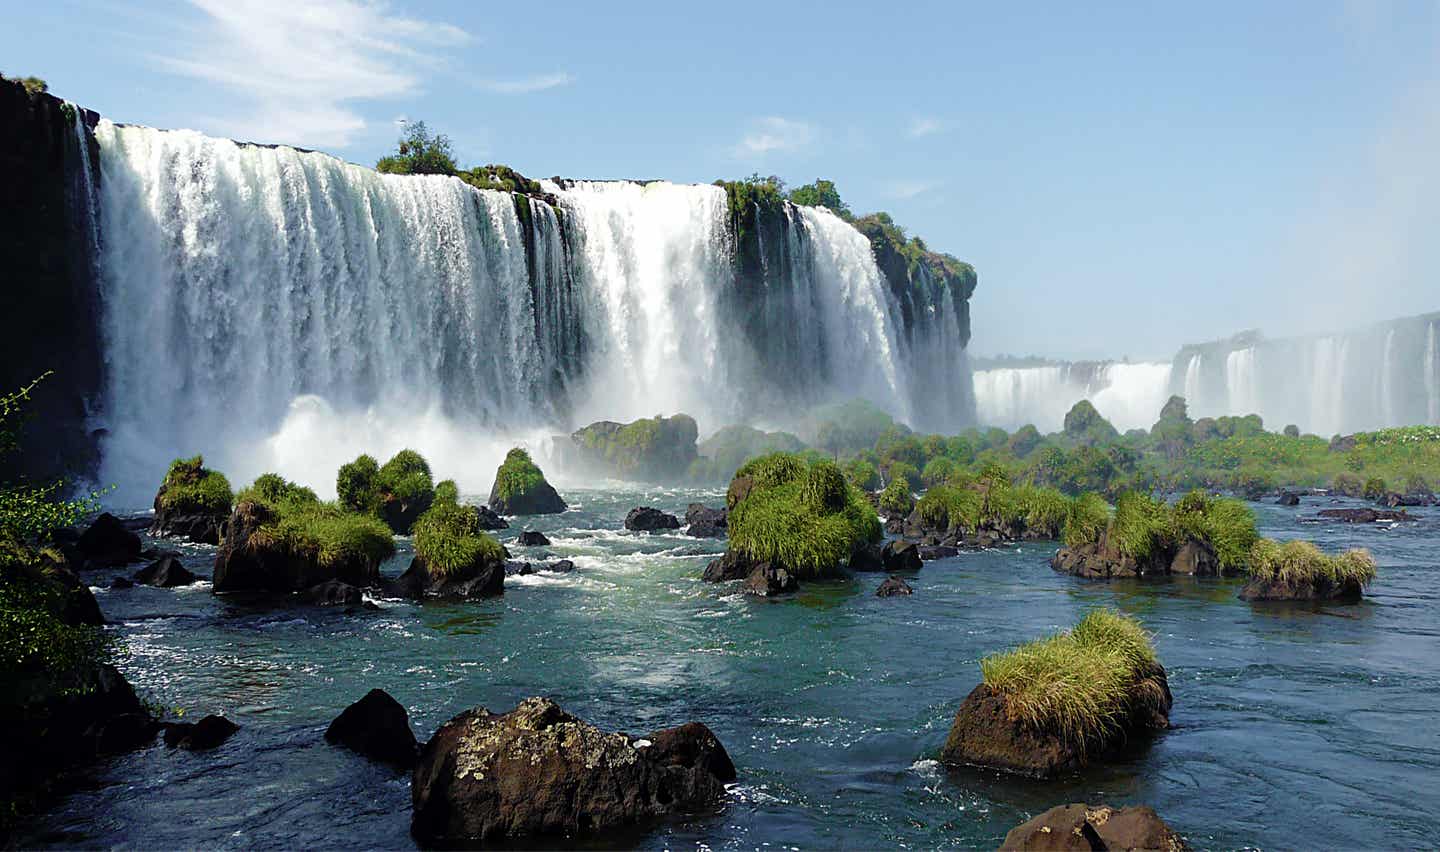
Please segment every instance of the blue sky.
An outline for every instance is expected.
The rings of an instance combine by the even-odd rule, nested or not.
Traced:
[[[931,245],[975,263],[982,281],[974,301],[974,351],[1073,357],[1167,357],[1181,344],[1259,326],[1272,334],[1343,327],[1440,306],[1440,3],[1285,2],[1180,4],[758,3],[451,3],[272,0],[98,3],[53,0],[8,8],[0,42],[0,72],[45,76],[53,91],[119,120],[318,148],[367,164],[394,144],[397,118],[421,119],[451,136],[462,163],[503,162],[533,176],[628,177],[702,181],[760,171],[799,184],[819,176],[834,179],[856,212],[883,209]]]

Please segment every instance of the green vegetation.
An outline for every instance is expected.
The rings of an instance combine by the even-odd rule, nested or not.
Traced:
[[[1338,586],[1353,582],[1363,587],[1377,577],[1376,564],[1369,552],[1363,549],[1352,549],[1339,554],[1326,554],[1313,544],[1303,541],[1276,542],[1270,539],[1258,539],[1249,552],[1249,575],[1252,580],[1281,583],[1292,586],[1307,585],[1327,585]]]
[[[849,484],[835,464],[827,460],[809,461],[796,454],[774,453],[748,462],[737,471],[736,478],[750,480],[749,492],[737,496],[729,517],[730,544],[757,560],[779,562],[802,579],[829,575],[848,560],[857,545],[876,542],[881,538],[880,525],[873,509],[855,487]]]
[[[1082,400],[1074,404],[1064,419],[1064,434],[1075,441],[1093,444],[1111,443],[1119,438],[1119,433],[1094,407],[1088,400]]]
[[[32,95],[42,94],[48,92],[48,83],[43,79],[35,76],[15,77],[11,77],[7,78],[0,74],[0,79],[8,79],[19,84],[24,87],[27,92]]]
[[[384,510],[387,504],[397,503],[403,507],[423,507],[436,496],[430,465],[417,451],[403,448],[381,467],[371,455],[363,454],[339,469],[336,482],[338,505],[348,511],[384,519],[387,515]],[[409,530],[397,526],[395,532],[405,533]]]
[[[903,477],[897,477],[892,479],[879,496],[879,507],[884,510],[902,515],[908,515],[914,507],[915,503],[912,490],[908,481]]]
[[[466,183],[479,189],[503,191],[531,197],[546,197],[538,181],[527,178],[508,166],[497,164],[489,164],[461,170],[455,162],[451,140],[444,134],[430,132],[424,121],[407,123],[397,145],[396,153],[379,158],[375,167],[380,173],[415,175],[441,175],[457,177]],[[524,204],[520,211],[522,216],[528,214],[528,205],[517,200],[517,207]]]
[[[1002,698],[1011,715],[1039,732],[1052,734],[1083,750],[1104,744],[1122,730],[1127,716],[1139,706],[1163,707],[1164,687],[1150,672],[1157,662],[1150,638],[1138,620],[1107,608],[1090,611],[1073,629],[981,660],[983,682]]]
[[[375,458],[367,454],[362,454],[353,461],[342,466],[337,473],[337,496],[340,504],[351,511],[368,514],[378,513],[379,507],[379,464]]]
[[[496,494],[500,499],[508,501],[530,492],[545,482],[543,472],[533,461],[526,450],[517,447],[510,450],[498,471],[494,488]]]
[[[880,474],[874,465],[864,459],[858,458],[853,458],[841,464],[841,468],[847,479],[852,484],[864,491],[872,491],[880,486],[881,482]]]
[[[825,179],[818,179],[813,183],[795,188],[788,195],[790,202],[802,206],[825,207],[845,221],[853,221],[854,217],[849,207],[841,198],[837,188],[833,182]]]
[[[229,481],[223,474],[204,468],[203,455],[187,459],[175,459],[171,464],[159,492],[160,507],[167,511],[182,514],[229,515],[234,497]]]
[[[1161,554],[1171,553],[1190,540],[1208,543],[1214,549],[1222,572],[1237,573],[1243,570],[1258,536],[1253,513],[1243,502],[1235,499],[1215,497],[1200,491],[1192,491],[1172,505],[1143,493],[1125,492],[1117,499],[1113,515],[1106,520],[1103,503],[1094,495],[1077,498],[1071,507],[1075,514],[1066,518],[1065,543],[1070,547],[1098,543],[1103,536],[1113,551],[1141,562]]]
[[[254,502],[269,508],[272,518],[250,537],[251,547],[273,547],[293,558],[304,560],[331,569],[363,562],[377,564],[394,553],[394,542],[390,528],[375,517],[350,511],[337,503],[322,503],[311,489],[297,485],[273,473],[266,473],[237,495],[237,503]]]
[[[1252,547],[1258,539],[1253,512],[1243,502],[1233,499],[1215,497],[1196,489],[1188,493],[1175,504],[1171,512],[1177,537],[1181,541],[1189,538],[1210,543],[1215,550],[1222,572],[1237,573],[1244,569]]]
[[[458,505],[460,497],[458,486],[455,481],[446,479],[436,484],[434,491],[434,504],[441,504],[439,503]]]
[[[1096,493],[1085,493],[1072,498],[1068,504],[1063,530],[1063,541],[1066,547],[1074,547],[1098,541],[1111,521],[1111,511],[1109,505]]]
[[[697,446],[701,457],[691,463],[688,479],[696,483],[727,483],[738,468],[752,458],[775,452],[802,452],[807,448],[801,439],[787,432],[765,432],[748,426],[734,425],[724,427]]]
[[[504,561],[504,549],[495,539],[479,531],[476,508],[469,506],[462,506],[451,500],[437,497],[436,502],[416,522],[414,528],[414,550],[432,573],[446,578],[461,578],[472,568],[486,563]]]
[[[417,451],[404,449],[395,454],[379,471],[376,482],[382,497],[391,497],[410,503],[424,499],[428,495],[433,496],[434,489],[431,469],[426,460]]]
[[[605,421],[596,422],[572,433],[571,438],[579,458],[607,474],[625,479],[658,482],[674,482],[696,473],[692,466],[698,461],[697,448],[698,427],[694,419],[683,413],[668,418],[660,416],[639,419],[627,424]],[[733,431],[726,438],[738,438]],[[750,430],[759,436],[765,434]]]

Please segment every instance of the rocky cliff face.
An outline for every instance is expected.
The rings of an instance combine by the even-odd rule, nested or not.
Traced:
[[[93,473],[99,456],[87,421],[101,399],[102,367],[98,290],[92,263],[95,220],[86,194],[98,185],[98,149],[89,130],[99,119],[95,113],[73,107],[48,94],[31,94],[17,82],[0,79],[0,230],[0,270],[4,270],[6,298],[4,356],[0,358],[0,394],[20,389],[48,371],[54,372],[33,391],[21,442],[27,452],[0,457],[0,480],[25,476],[43,480],[57,476],[84,477]]]

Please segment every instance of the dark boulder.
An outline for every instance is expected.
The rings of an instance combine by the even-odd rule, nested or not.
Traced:
[[[542,533],[537,531],[528,530],[521,532],[516,542],[520,546],[532,547],[537,546],[548,546],[552,542]]]
[[[113,590],[120,590],[134,588],[135,582],[129,578],[121,576],[113,577],[108,587]]]
[[[726,535],[728,522],[728,511],[723,508],[717,509],[711,508],[699,503],[690,503],[685,516],[686,531],[688,535],[695,537],[705,537],[716,538]]]
[[[320,606],[359,606],[364,602],[362,590],[352,585],[336,580],[329,580],[311,587],[303,595],[308,602]]]
[[[372,689],[364,697],[347,707],[328,727],[324,737],[328,742],[348,748],[378,762],[389,764],[397,768],[407,770],[415,765],[419,745],[410,726],[406,709],[384,690]]]
[[[1167,571],[1171,574],[1199,576],[1218,576],[1221,572],[1218,556],[1213,547],[1207,542],[1189,540],[1178,548]]]
[[[1052,568],[1059,572],[1092,579],[1150,578],[1178,574],[1204,576],[1214,576],[1222,573],[1218,557],[1213,547],[1207,542],[1193,540],[1154,549],[1140,560],[1121,552],[1110,544],[1107,536],[1102,535],[1100,542],[1059,548],[1050,561]]]
[[[1435,504],[1435,498],[1433,494],[1417,493],[1402,494],[1393,492],[1384,496],[1380,501],[1381,505],[1391,508],[1408,507],[1427,507]]]
[[[157,537],[182,537],[198,543],[215,545],[219,543],[220,532],[225,520],[224,516],[190,513],[178,513],[163,509],[159,503],[160,499],[157,495],[156,515],[149,529],[151,535]]]
[[[131,564],[141,560],[142,545],[138,536],[112,514],[103,513],[82,533],[76,543],[79,554],[92,567],[111,567]]]
[[[275,520],[272,511],[262,504],[247,501],[237,504],[226,524],[214,567],[213,592],[261,591],[280,593],[302,592],[316,585],[334,579],[359,587],[377,586],[380,582],[379,563],[369,556],[356,553],[331,566],[321,566],[317,556],[292,556],[277,537],[261,532],[262,526]]]
[[[932,561],[955,557],[959,555],[960,551],[958,547],[943,545],[937,545],[923,546],[919,548],[919,553],[922,561]]]
[[[574,571],[576,567],[572,560],[562,559],[550,563],[542,564],[541,570],[554,573],[569,573]]]
[[[707,582],[720,582],[743,579],[747,577],[755,567],[754,561],[743,551],[729,549],[721,556],[708,563],[702,578]]]
[[[476,507],[478,516],[478,529],[482,531],[495,531],[509,528],[509,523],[502,517],[487,506]]]
[[[1037,778],[1051,778],[1083,769],[1091,761],[1105,758],[1144,735],[1169,728],[1168,714],[1173,701],[1164,668],[1154,663],[1137,679],[1123,711],[1103,741],[1086,744],[1056,732],[1037,728],[1010,711],[1003,696],[982,681],[965,699],[957,713],[941,754],[941,761],[951,765],[974,765]]]
[[[1087,852],[1099,850],[1157,850],[1161,852],[1179,852],[1188,848],[1181,837],[1160,819],[1153,809],[1145,806],[1137,806],[1115,809],[1105,805],[1070,804],[1055,807],[1010,830],[999,848],[1004,852],[1026,850],[1045,850]]]
[[[1276,503],[1279,505],[1292,507],[1300,505],[1300,495],[1296,493],[1288,491],[1283,491],[1277,499]]]
[[[645,825],[668,814],[712,808],[724,797],[724,785],[735,778],[734,768],[722,745],[704,725],[693,723],[636,739],[620,733],[606,733],[570,715],[549,699],[529,698],[508,714],[495,715],[482,708],[466,711],[443,725],[423,748],[412,777],[412,833],[422,846],[477,846],[512,842],[573,844]]]
[[[796,592],[800,586],[794,574],[778,563],[763,562],[756,565],[745,579],[745,593],[763,597],[769,597]]]
[[[626,530],[649,532],[678,529],[681,525],[679,519],[675,516],[647,506],[633,508],[628,514],[623,522]]]
[[[885,570],[880,546],[872,543],[858,543],[852,552],[848,565],[851,571],[857,573],[865,573],[880,572]]]
[[[1347,578],[1337,584],[1322,574],[1310,582],[1302,581],[1289,582],[1278,579],[1269,580],[1251,579],[1237,594],[1241,600],[1255,602],[1278,601],[1294,601],[1356,603],[1361,600],[1363,592],[1361,583],[1356,578]]]
[[[405,535],[410,533],[416,521],[434,502],[434,491],[423,491],[416,498],[408,500],[392,495],[386,495],[379,508],[380,517],[396,534]]]
[[[530,562],[515,560],[506,560],[505,565],[505,574],[508,576],[524,576],[534,573],[534,568]]]
[[[906,529],[906,519],[898,515],[893,515],[884,521],[883,529],[886,533],[894,535],[903,535]]]
[[[1319,518],[1349,523],[1368,523],[1406,521],[1414,520],[1414,517],[1402,509],[1398,510],[1379,510],[1368,508],[1341,508],[1339,509],[1326,509],[1318,512]]]
[[[881,549],[881,558],[885,572],[912,571],[919,570],[922,566],[922,561],[918,545],[914,542],[901,539],[887,541]]]
[[[393,596],[413,599],[472,600],[503,595],[507,565],[505,559],[483,560],[451,575],[432,572],[421,557],[416,556],[407,569],[399,578],[385,586],[386,592]]]
[[[208,715],[195,723],[169,723],[165,725],[164,742],[169,747],[190,750],[204,750],[214,748],[222,744],[240,729],[238,725],[219,715]]]
[[[904,580],[898,577],[891,576],[881,583],[875,593],[877,597],[886,597],[910,595],[913,594],[913,588],[907,584]]]
[[[199,579],[195,574],[184,567],[176,554],[167,553],[137,573],[135,577],[136,582],[156,587],[167,588],[190,585]]]

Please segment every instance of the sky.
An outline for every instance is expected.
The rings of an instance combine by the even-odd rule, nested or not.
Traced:
[[[528,175],[705,182],[759,172],[799,185],[821,176],[834,181],[855,212],[884,210],[930,245],[975,264],[981,282],[972,303],[972,352],[1072,358],[1168,358],[1179,346],[1259,327],[1271,336],[1343,328],[1440,307],[1440,2],[981,3],[518,3],[225,0],[94,2],[50,0],[11,6],[0,34],[0,73],[45,77],[54,93],[120,121],[319,149],[367,165],[394,146],[400,120],[421,120],[451,138],[461,164],[505,163]]]

